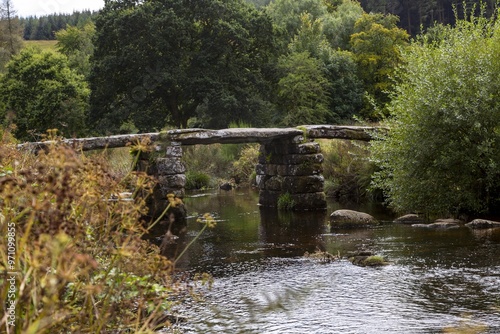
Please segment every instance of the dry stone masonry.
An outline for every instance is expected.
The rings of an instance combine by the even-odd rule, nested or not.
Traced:
[[[199,129],[181,129],[155,133],[88,138],[66,139],[62,141],[82,151],[125,146],[129,143],[147,139],[155,143],[155,151],[150,154],[143,154],[138,168],[156,177],[159,183],[155,190],[151,206],[155,215],[159,215],[168,204],[166,197],[169,192],[183,198],[186,179],[186,169],[182,161],[182,146],[219,143],[261,143],[261,153],[256,168],[258,185],[260,189],[259,204],[266,207],[277,207],[280,196],[286,195],[291,201],[293,210],[326,210],[326,202],[323,188],[324,184],[322,169],[323,156],[318,143],[312,142],[316,138],[325,138],[370,141],[388,129],[373,127],[321,125],[308,125],[295,128],[242,128],[215,130]],[[17,145],[19,149],[28,150],[36,152],[50,144],[50,142],[37,142]]]
[[[293,140],[279,139],[261,145],[259,159],[259,163],[256,167],[257,179],[257,184],[260,190],[259,204],[266,207],[278,207],[278,202],[280,197],[288,194],[291,201],[291,210],[319,210],[326,209],[326,200],[323,187],[324,183],[324,179],[322,175],[322,167],[323,157],[318,143],[311,142],[305,143],[297,143]]]

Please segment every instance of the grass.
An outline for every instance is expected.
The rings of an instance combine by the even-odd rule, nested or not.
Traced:
[[[352,141],[336,140],[318,140],[321,146],[322,153],[324,157],[323,167],[324,169],[323,174],[325,178],[325,191],[328,197],[330,197],[341,203],[360,203],[369,199],[373,195],[369,190],[371,182],[371,176],[375,170],[375,166],[370,160],[369,144]]]
[[[292,197],[290,193],[287,192],[280,195],[279,194],[277,205],[279,210],[286,211],[292,211],[296,204]]]
[[[238,184],[242,184],[246,185],[253,182],[255,178],[255,167],[258,161],[259,149],[259,144],[213,144],[211,145],[197,145],[184,147],[182,159],[190,173],[189,177],[195,177],[195,173],[202,174],[209,176],[211,180],[206,180],[208,185],[219,184],[227,182],[233,179]]]
[[[24,41],[24,46],[27,47],[37,47],[41,49],[42,51],[46,51],[57,52],[56,43],[57,45],[57,40],[28,40]]]

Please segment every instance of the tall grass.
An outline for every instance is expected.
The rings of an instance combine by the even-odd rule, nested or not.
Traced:
[[[369,160],[370,154],[368,144],[359,142],[339,140],[319,140],[324,158],[323,167],[324,169],[323,174],[325,178],[325,191],[329,197],[331,197],[340,202],[347,203],[360,203],[372,198],[373,193],[369,191],[372,175],[375,170],[375,165]]]
[[[104,156],[85,156],[62,144],[56,144],[36,156],[18,151],[5,134],[0,144],[0,232],[0,273],[0,332],[11,333],[151,333],[160,327],[169,326],[166,314],[175,300],[180,287],[173,278],[174,263],[161,255],[159,248],[141,238],[147,231],[147,225],[140,221],[147,210],[144,196],[134,196],[131,201],[113,200],[117,194],[127,191],[145,194],[151,193],[154,184],[151,178],[142,173],[128,173],[125,178],[113,176]],[[15,326],[9,325],[9,311],[5,302],[11,291],[7,279],[15,274]],[[10,254],[6,235],[13,236],[10,241],[16,252]],[[15,232],[10,233],[9,227],[15,227]],[[171,205],[178,203],[172,199]]]
[[[239,184],[247,184],[252,182],[252,174],[255,178],[254,170],[258,160],[259,150],[259,144],[214,144],[210,145],[199,145],[186,147],[183,151],[183,160],[187,169],[187,185],[194,185],[203,184],[204,188],[216,186],[231,179],[235,180]]]

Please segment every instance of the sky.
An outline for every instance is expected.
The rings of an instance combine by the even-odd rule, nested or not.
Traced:
[[[96,10],[101,9],[104,5],[104,0],[12,0],[12,4],[18,15],[22,17],[33,16],[41,16],[56,13],[71,13],[76,10],[80,11],[85,9]]]

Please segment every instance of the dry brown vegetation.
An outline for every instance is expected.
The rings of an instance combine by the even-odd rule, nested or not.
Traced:
[[[158,247],[141,238],[148,230],[140,219],[147,210],[143,195],[150,193],[153,186],[153,180],[145,174],[132,172],[120,178],[110,173],[107,161],[102,155],[85,156],[62,144],[56,144],[37,155],[18,151],[5,131],[0,144],[0,230],[2,234],[0,241],[0,295],[4,302],[9,294],[7,280],[9,272],[16,272],[16,326],[9,326],[6,303],[0,303],[0,331],[10,333],[148,333],[158,327],[169,326],[166,315],[182,286],[172,280],[173,262],[162,256]],[[11,226],[15,226],[15,233],[9,234],[15,238],[15,261],[9,263],[7,235]],[[117,194],[131,190],[134,194],[132,202],[117,200]]]

